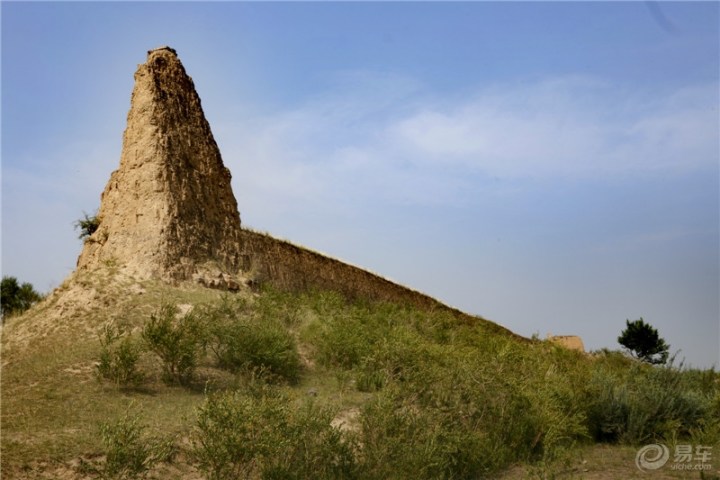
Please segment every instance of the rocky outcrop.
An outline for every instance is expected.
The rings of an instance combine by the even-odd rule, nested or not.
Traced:
[[[119,167],[112,175],[102,195],[98,213],[99,227],[86,241],[78,262],[78,269],[88,269],[110,261],[137,278],[157,278],[169,281],[177,281],[210,278],[235,286],[233,278],[240,266],[239,249],[241,244],[240,219],[236,200],[231,189],[231,174],[224,165],[193,84],[173,49],[162,47],[148,52],[147,61],[137,68]]]

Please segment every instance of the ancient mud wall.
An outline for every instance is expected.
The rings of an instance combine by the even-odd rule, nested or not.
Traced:
[[[261,282],[266,282],[281,290],[298,291],[305,291],[314,289],[335,291],[350,299],[361,299],[410,305],[425,311],[445,311],[453,314],[461,321],[470,323],[481,322],[491,331],[522,338],[501,326],[477,316],[470,315],[441,303],[429,296],[397,284],[370,272],[324,255],[262,233],[242,229],[242,256],[245,272],[251,272],[253,277]]]
[[[571,350],[575,350],[577,351],[584,352],[585,350],[583,342],[581,338],[577,336],[556,336],[548,335],[548,340]]]

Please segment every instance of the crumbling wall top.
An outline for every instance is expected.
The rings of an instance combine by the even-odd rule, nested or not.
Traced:
[[[176,56],[177,56],[177,54],[176,50],[166,45],[162,46],[154,49],[148,50],[148,57],[153,53],[163,51],[167,51],[171,53]]]

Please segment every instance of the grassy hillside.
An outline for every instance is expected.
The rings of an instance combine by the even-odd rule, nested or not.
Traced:
[[[638,364],[614,352],[591,357],[544,342],[522,340],[486,322],[443,308],[422,309],[417,305],[353,299],[325,290],[287,292],[268,288],[231,294],[192,286],[176,287],[124,278],[110,264],[105,269],[75,277],[27,315],[10,319],[3,329],[2,370],[2,478],[236,478],[414,478],[630,478],[641,473],[634,466],[636,447],[648,443],[717,445],[720,438],[720,377],[717,372],[658,368]],[[653,473],[653,478],[713,478],[710,472],[673,472],[666,468]]]

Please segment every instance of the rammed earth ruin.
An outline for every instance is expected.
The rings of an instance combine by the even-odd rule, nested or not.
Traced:
[[[283,290],[300,291],[315,289],[336,291],[349,298],[410,304],[425,310],[444,310],[468,322],[485,321],[443,304],[428,296],[346,263],[276,238],[242,228],[236,199],[232,191],[230,171],[225,167],[202,108],[200,99],[175,50],[168,46],[148,51],[146,62],[138,66],[124,136],[119,168],[113,172],[102,195],[98,213],[99,227],[86,241],[78,260],[77,274],[110,265],[136,280],[160,280],[171,283],[194,282],[208,287],[235,290],[249,284],[266,283]],[[491,322],[486,322],[489,329],[513,335],[509,330]]]
[[[87,269],[107,261],[118,262],[126,272],[137,278],[158,278],[170,281],[190,280],[199,275],[234,275],[240,268],[241,223],[236,200],[232,192],[230,172],[224,165],[192,80],[187,74],[175,51],[168,46],[148,51],[147,60],[137,68],[122,149],[119,168],[113,172],[102,195],[98,215],[100,226],[87,241],[78,260],[78,269]]]

